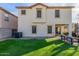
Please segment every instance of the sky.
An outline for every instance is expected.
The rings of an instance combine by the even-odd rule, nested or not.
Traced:
[[[17,11],[16,6],[29,6],[33,4],[31,3],[0,3],[0,7],[1,7],[16,15],[18,16],[18,12]],[[54,4],[51,3],[47,4],[49,3],[45,3],[46,5],[53,6],[60,6],[58,5],[62,6],[66,5],[70,6],[68,5],[73,6],[73,5],[77,8],[73,9],[73,13],[72,20],[73,22],[77,22],[79,17],[76,15],[79,15],[79,4],[67,3],[63,4],[65,3],[52,3]]]
[[[27,4],[19,3],[0,3],[0,7],[4,8],[5,9],[14,14],[17,15],[17,11],[16,6],[28,6],[32,4],[26,3]]]

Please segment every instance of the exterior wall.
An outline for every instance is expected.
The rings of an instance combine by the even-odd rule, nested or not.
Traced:
[[[15,17],[11,15],[9,15],[10,23],[11,26],[9,27],[12,29],[17,29],[18,27],[18,18]]]
[[[67,8],[65,9],[59,9],[60,11],[60,18],[53,18],[55,19],[55,23],[58,24],[68,24],[72,23],[72,11],[69,7],[69,9]]]
[[[1,15],[2,19],[2,28],[8,28],[13,29],[17,29],[17,27],[18,23],[17,25],[18,21],[17,18],[3,11],[2,12],[2,17]],[[9,18],[9,21],[5,21],[4,18],[5,20],[5,15],[7,14]]]
[[[1,13],[2,11],[0,9],[0,27],[2,27],[1,23],[2,25],[2,14]]]
[[[23,32],[23,36],[26,37],[33,37],[31,36],[36,37],[34,36],[39,37],[45,37],[43,36],[47,37],[50,37],[55,35],[55,24],[71,24],[71,19],[72,21],[71,16],[71,8],[68,8],[64,9],[66,8],[61,9],[60,7],[59,11],[60,9],[60,13],[61,17],[59,18],[55,18],[55,11],[57,8],[52,9],[48,9],[44,6],[39,5],[32,7],[32,9],[25,9],[24,10],[26,10],[26,15],[21,15],[20,11],[24,9],[22,9],[18,9],[18,32]],[[36,8],[42,8],[42,18],[41,19],[37,18],[36,17]],[[37,34],[32,34],[32,25],[36,25],[37,27]],[[51,25],[52,27],[52,34],[48,34],[47,31],[47,26],[48,26]]]
[[[6,28],[4,29],[5,28],[0,28],[0,38],[4,38],[11,37],[11,29]]]
[[[12,32],[12,29],[17,29],[17,17],[12,16],[14,15],[9,14],[2,10],[0,10],[0,38],[12,37],[11,36]],[[9,19],[9,21],[5,21],[5,15],[8,15]]]

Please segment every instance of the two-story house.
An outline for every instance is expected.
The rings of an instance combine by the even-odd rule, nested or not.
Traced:
[[[38,4],[35,4],[31,6],[20,6],[16,7],[18,10],[18,32],[22,32],[23,33],[23,37],[52,37],[57,34],[62,34],[66,32],[70,33],[69,34],[70,37],[72,33],[72,10],[73,6],[48,6],[41,3],[36,3]]]
[[[0,38],[2,38],[11,37],[14,32],[18,30],[17,29],[18,23],[17,25],[18,21],[17,16],[16,16],[8,11],[4,9],[1,7],[0,8]]]

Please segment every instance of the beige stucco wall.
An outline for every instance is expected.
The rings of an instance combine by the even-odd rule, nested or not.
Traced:
[[[55,9],[56,9],[58,8],[48,9],[44,6],[38,5],[33,7],[31,8],[33,9],[23,9],[26,10],[26,15],[21,15],[21,10],[24,10],[22,9],[18,9],[18,30],[19,32],[23,32],[23,36],[25,37],[29,37],[30,35],[30,37],[34,36],[32,37],[37,36],[35,37],[40,36],[38,37],[43,36],[41,37],[48,36],[49,37],[50,36],[54,36],[55,34],[55,24],[71,24],[72,22],[70,21],[72,21],[71,17],[72,19],[71,14],[71,10],[72,12],[71,8],[64,8],[60,9],[62,8],[58,9],[60,10],[60,13],[61,17],[59,18],[55,18]],[[42,18],[41,19],[37,18],[36,17],[36,8],[42,8]],[[36,25],[37,27],[37,34],[32,34],[32,25]],[[52,34],[47,34],[47,26],[50,25],[52,26]]]

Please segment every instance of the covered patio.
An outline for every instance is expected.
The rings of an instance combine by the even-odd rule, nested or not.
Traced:
[[[55,27],[55,34],[60,34],[69,33],[69,36],[73,36],[71,35],[72,33],[72,25],[68,24],[56,24]]]

